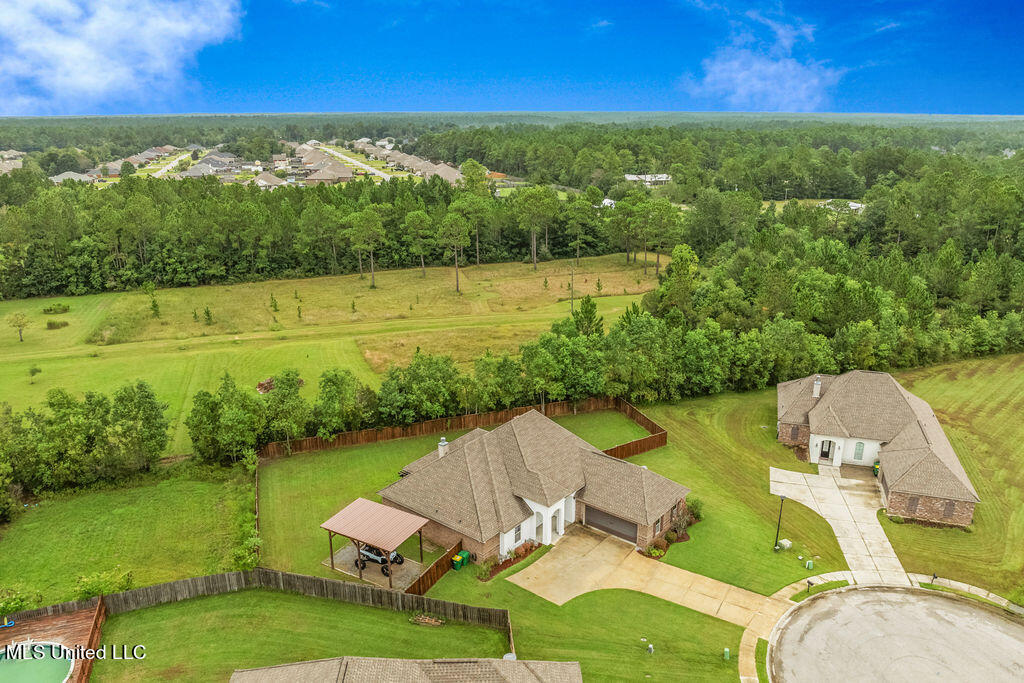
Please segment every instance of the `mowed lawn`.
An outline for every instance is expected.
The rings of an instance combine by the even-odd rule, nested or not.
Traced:
[[[507,650],[507,636],[494,629],[449,622],[439,628],[411,624],[410,614],[293,594],[258,590],[252,590],[184,601],[111,616],[103,626],[104,645],[145,644],[146,659],[134,661],[97,660],[92,673],[96,681],[122,681],[159,680],[204,681],[227,680],[235,669],[251,668],[348,655],[409,658],[500,658]]]
[[[152,316],[146,294],[134,292],[0,302],[0,318],[17,311],[28,314],[31,324],[22,343],[12,328],[0,335],[0,382],[6,389],[2,398],[18,409],[42,403],[48,390],[61,386],[77,394],[92,391],[111,392],[123,384],[140,378],[149,381],[168,408],[173,430],[168,455],[192,451],[184,424],[195,391],[214,388],[226,370],[247,386],[285,368],[297,368],[306,380],[306,396],[314,397],[319,376],[328,367],[346,367],[371,386],[379,386],[380,374],[393,363],[407,361],[418,347],[427,352],[450,353],[464,368],[485,351],[512,352],[568,313],[571,260],[541,263],[535,273],[528,264],[514,263],[465,267],[461,271],[463,294],[455,294],[452,268],[429,268],[424,279],[418,269],[379,271],[375,291],[359,275],[158,290],[159,319]],[[652,268],[647,275],[619,255],[583,259],[575,277],[576,295],[597,294],[597,281],[602,281],[598,309],[609,323],[643,293],[657,285]],[[71,310],[63,314],[44,314],[41,309],[56,302],[68,304]],[[47,321],[69,323],[65,328],[47,330]],[[209,305],[213,321],[207,326],[203,310]],[[33,378],[28,372],[35,366],[41,371]],[[271,296],[277,301],[277,312],[272,309]]]
[[[908,389],[931,404],[982,501],[976,507],[971,533],[953,529],[930,528],[915,524],[895,524],[883,517],[883,527],[907,571],[955,579],[980,586],[1024,604],[1024,434],[1024,353],[959,362],[901,373],[897,376]]]
[[[425,436],[291,456],[262,464],[259,471],[260,530],[262,540],[261,565],[279,570],[342,579],[347,577],[321,564],[329,555],[327,534],[319,525],[357,498],[361,497],[380,502],[377,491],[396,480],[399,472],[405,465],[435,449],[439,436]],[[411,539],[399,551],[418,560],[418,541]],[[347,539],[335,538],[335,550],[347,543]],[[440,553],[428,553],[424,561],[431,562]],[[462,432],[454,432],[447,437],[452,440]]]
[[[790,450],[775,441],[776,392],[772,389],[758,392],[722,395],[642,408],[645,413],[668,430],[668,445],[630,459],[691,488],[690,496],[702,500],[704,520],[689,528],[690,541],[671,545],[665,562],[767,595],[803,577],[848,568],[829,525],[823,519],[803,506],[788,502],[783,511],[781,536],[794,542],[791,551],[773,552],[780,499],[769,493],[768,472],[770,466],[812,473],[817,467],[798,461]],[[805,569],[804,561],[813,560],[813,569]]]
[[[737,674],[736,656],[743,628],[646,594],[625,590],[605,590],[588,593],[558,606],[504,579],[529,565],[532,557],[485,583],[478,580],[473,567],[459,572],[448,572],[428,593],[429,597],[509,609],[512,622],[517,654],[520,659],[580,661],[585,680],[666,680],[735,681]],[[733,654],[730,661],[723,660],[723,650],[727,646]],[[654,657],[645,651],[649,642],[655,646]]]
[[[319,525],[358,497],[379,501],[377,491],[397,480],[399,471],[410,462],[434,450],[441,434],[296,455],[268,462],[260,467],[259,494],[262,565],[281,570],[342,579],[348,578],[321,565],[329,553],[327,535]],[[558,417],[556,421],[599,448],[607,448],[646,435],[645,430],[622,414],[612,411]],[[418,539],[412,538],[399,549],[401,553],[418,560]],[[425,552],[425,563],[440,555],[440,549]],[[335,550],[348,542],[345,538],[334,538]],[[446,439],[453,440],[465,432],[445,433]]]
[[[44,605],[71,599],[79,577],[116,569],[131,572],[136,586],[140,586],[230,570],[240,531],[236,513],[239,506],[251,504],[251,488],[226,474],[212,479],[174,478],[127,488],[86,492],[46,498],[17,515],[11,523],[0,526],[0,586],[17,586],[41,594]]]

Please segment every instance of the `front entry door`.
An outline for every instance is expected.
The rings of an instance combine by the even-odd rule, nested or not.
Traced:
[[[829,460],[834,442],[828,440],[824,440],[821,445],[820,459],[825,460]]]

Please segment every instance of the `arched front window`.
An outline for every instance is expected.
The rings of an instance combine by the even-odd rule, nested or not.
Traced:
[[[862,460],[864,451],[864,442],[857,442],[855,446],[855,450],[854,457],[855,460]]]

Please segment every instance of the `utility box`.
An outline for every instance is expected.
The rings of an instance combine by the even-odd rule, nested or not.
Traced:
[[[792,546],[792,542],[788,539],[781,539],[779,542],[779,547],[784,550],[789,550]]]

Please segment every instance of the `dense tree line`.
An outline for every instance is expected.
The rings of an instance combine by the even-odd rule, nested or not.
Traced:
[[[0,522],[8,519],[13,509],[15,497],[84,486],[100,482],[118,482],[135,473],[148,471],[156,464],[168,442],[168,421],[164,414],[167,405],[157,400],[150,386],[144,380],[121,387],[112,396],[88,391],[81,400],[61,389],[50,390],[43,406],[16,412],[6,403],[0,403]]]
[[[742,130],[689,125],[637,128],[623,125],[574,123],[554,127],[516,124],[494,127],[455,128],[421,135],[407,150],[429,158],[442,159],[457,164],[472,157],[490,168],[539,183],[556,183],[582,189],[593,184],[617,199],[625,190],[623,174],[671,173],[674,182],[660,191],[677,202],[692,202],[701,188],[755,192],[763,199],[858,197],[878,182],[893,183],[915,175],[918,170],[953,152],[972,159],[1001,158],[1003,150],[1024,147],[1024,130],[1019,126],[1000,128],[982,126],[950,128],[921,125],[893,127],[840,123],[827,125],[811,121],[799,126],[754,127]]]
[[[69,181],[57,188],[35,180],[30,172],[17,171],[0,179],[0,200],[9,205],[0,211],[0,295],[9,298],[133,289],[148,281],[166,287],[346,273],[453,262],[456,250],[463,263],[521,260],[531,256],[530,235],[537,236],[537,257],[604,254],[620,247],[606,235],[600,209],[589,194],[560,204],[553,190],[537,187],[524,191],[524,199],[540,199],[539,204],[493,197],[482,172],[468,175],[465,187],[456,190],[437,176],[423,183],[404,178],[377,185],[368,180],[311,188],[284,187],[268,193],[252,186],[220,184],[215,177],[177,181],[132,177],[101,191]],[[571,221],[571,235],[561,227]]]

